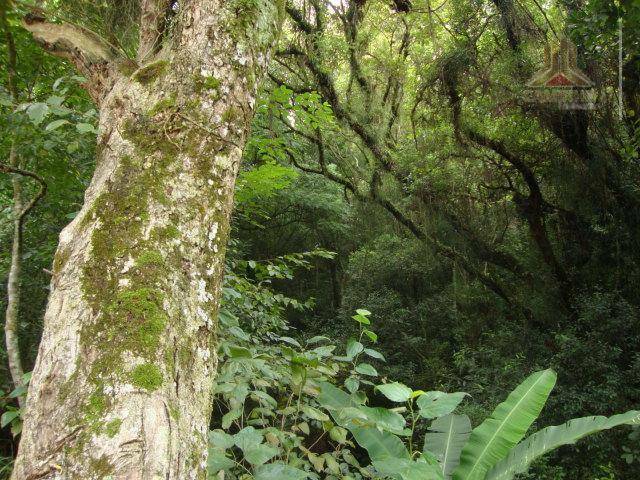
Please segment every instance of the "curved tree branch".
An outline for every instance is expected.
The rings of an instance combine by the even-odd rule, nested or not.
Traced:
[[[110,88],[117,75],[117,66],[122,63],[131,62],[117,50],[118,49],[95,33],[83,27],[67,23],[55,23],[49,22],[39,14],[29,14],[24,17],[23,25],[33,36],[34,40],[45,50],[53,55],[70,60],[81,74],[88,78],[87,90],[96,103],[100,103],[103,96]]]

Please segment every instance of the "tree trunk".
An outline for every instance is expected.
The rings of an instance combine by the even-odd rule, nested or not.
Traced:
[[[278,30],[282,7],[274,2],[194,0],[180,3],[180,18],[171,47],[161,50],[151,61],[127,75],[131,62],[99,53],[101,67],[90,72],[88,89],[100,104],[97,166],[80,214],[62,231],[53,269],[52,290],[45,315],[42,340],[27,399],[27,413],[13,479],[205,479],[208,428],[216,366],[216,322],[235,180],[254,107],[257,80],[261,77]],[[66,48],[57,38],[67,38],[60,24],[31,24],[27,26],[44,45]]]

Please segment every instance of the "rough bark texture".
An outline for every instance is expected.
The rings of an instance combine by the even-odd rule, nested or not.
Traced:
[[[216,321],[234,184],[254,105],[257,82],[263,72],[279,26],[283,8],[276,1],[194,1],[181,3],[180,21],[172,45],[129,75],[120,68],[98,99],[100,106],[97,167],[80,214],[62,231],[53,269],[52,290],[45,316],[44,332],[27,399],[27,413],[13,479],[180,479],[205,478],[207,436],[216,366]]]

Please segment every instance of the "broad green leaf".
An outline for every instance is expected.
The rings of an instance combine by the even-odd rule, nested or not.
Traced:
[[[239,326],[239,322],[237,317],[226,309],[225,308],[221,308],[218,314],[218,318],[220,322],[224,325],[228,327],[235,327]]]
[[[232,447],[235,444],[233,436],[219,429],[217,429],[209,432],[209,442],[210,448],[221,450],[225,450]]]
[[[396,402],[406,402],[411,397],[412,391],[410,388],[403,384],[398,382],[394,382],[376,386],[375,389],[377,390],[390,400]]]
[[[369,421],[374,423],[377,428],[390,431],[397,434],[402,434],[404,430],[406,422],[403,416],[396,412],[382,407],[370,407],[362,406],[358,408],[366,414]]]
[[[358,314],[353,316],[352,317],[352,318],[362,325],[370,325],[371,322],[370,321],[367,317],[360,314]]]
[[[323,421],[327,421],[329,420],[329,416],[317,409],[313,407],[309,406],[303,406],[301,409],[308,417],[314,420]]]
[[[364,350],[364,346],[359,342],[354,339],[349,339],[347,343],[346,352],[347,357],[352,358],[353,358]]]
[[[375,427],[360,427],[352,426],[347,428],[349,429],[357,443],[367,451],[372,461],[385,461],[391,458],[409,458],[409,454],[403,442],[395,435],[385,431],[381,432]]]
[[[45,131],[49,132],[54,130],[58,128],[63,125],[70,123],[68,120],[63,119],[59,119],[49,123],[45,128]]]
[[[77,125],[76,123],[76,128],[79,133],[95,133],[95,131],[94,126],[88,123],[78,123]]]
[[[365,309],[356,309],[356,312],[358,315],[367,316],[371,315],[371,312]]]
[[[0,92],[0,105],[9,107],[13,106],[13,102],[12,98],[4,93],[5,92]]]
[[[371,357],[384,361],[385,361],[385,358],[383,354],[373,349],[365,348],[363,352]]]
[[[210,451],[208,455],[207,466],[207,470],[209,474],[213,476],[222,470],[226,470],[230,469],[235,466],[235,462],[231,459],[225,456],[224,452],[218,451]]]
[[[11,428],[10,429],[13,436],[14,437],[18,436],[22,431],[23,423],[21,420],[16,420],[11,424]]]
[[[223,415],[221,423],[223,429],[228,429],[234,421],[238,419],[242,415],[242,411],[239,407],[228,412],[224,415]]]
[[[329,432],[330,438],[336,442],[342,444],[346,443],[348,431],[344,428],[338,426],[334,426]]]
[[[355,367],[355,371],[363,375],[372,376],[378,376],[378,372],[377,371],[372,365],[365,363],[360,363],[362,364],[359,364]]]
[[[463,392],[447,393],[436,391],[427,392],[419,396],[416,402],[419,408],[419,412],[422,417],[429,419],[443,416],[453,412],[462,401],[467,394]]]
[[[63,81],[67,78],[65,77],[58,77],[54,82],[52,86],[52,88],[54,91],[58,90],[58,89]]]
[[[550,451],[564,445],[572,444],[586,436],[622,425],[640,424],[640,411],[631,411],[626,413],[613,416],[608,418],[603,416],[593,416],[573,419],[562,425],[556,426],[551,426],[533,434],[512,449],[508,456],[495,465],[486,476],[486,480],[509,480],[519,473],[525,473],[533,461]]]
[[[297,468],[279,462],[260,466],[256,469],[253,476],[254,480],[302,480],[308,478],[307,473]]]
[[[330,453],[324,453],[321,457],[325,459],[327,467],[333,474],[339,474],[340,472],[340,467],[334,456]]]
[[[300,343],[296,340],[290,337],[284,336],[278,338],[279,340],[290,344],[295,346],[299,348],[301,348],[301,347]]]
[[[325,336],[315,336],[311,338],[305,343],[309,344],[313,344],[322,342],[327,341],[331,341],[331,339]]]
[[[376,343],[378,338],[377,334],[370,330],[366,329],[364,329],[363,332],[372,342]]]
[[[53,106],[61,106],[62,104],[65,100],[65,98],[60,96],[54,95],[50,96],[46,101],[47,104]]]
[[[318,402],[324,407],[336,411],[343,408],[357,406],[357,404],[350,395],[331,384],[326,382],[319,382],[320,394],[318,397]]]
[[[251,351],[244,347],[233,345],[229,345],[227,350],[230,358],[234,359],[247,358],[253,357]]]
[[[310,451],[307,455],[307,456],[309,460],[312,464],[317,472],[322,472],[324,469],[325,460],[324,457],[321,457],[311,452]]]
[[[263,438],[262,434],[253,427],[249,426],[244,428],[234,435],[234,444],[244,452],[246,452],[249,448],[253,448],[262,442]]]
[[[345,386],[349,392],[353,393],[358,390],[360,383],[358,379],[354,377],[349,377],[344,381]]]
[[[322,346],[314,349],[312,351],[314,354],[320,357],[325,357],[330,356],[335,349],[337,347],[333,346]]]
[[[244,452],[244,459],[254,466],[258,466],[263,464],[275,457],[280,451],[276,448],[265,444],[261,444],[248,448]]]
[[[77,141],[73,141],[68,144],[66,149],[67,153],[71,154],[75,152],[79,149],[79,142]]]
[[[310,434],[310,430],[309,426],[307,422],[302,422],[297,425],[297,426],[305,435],[309,435]]]
[[[10,398],[17,398],[23,396],[27,394],[27,386],[25,385],[20,385],[10,392],[8,396]]]
[[[371,462],[378,472],[388,477],[404,480],[439,480],[443,478],[439,472],[437,466],[426,464],[428,463],[418,462],[404,458],[390,458],[385,460]]]
[[[249,341],[251,337],[238,326],[232,326],[227,329],[227,332],[236,337],[246,341]]]
[[[15,419],[19,417],[19,411],[15,410],[11,410],[13,411],[8,411],[4,412],[0,418],[0,428],[4,428],[5,427],[9,424]]]
[[[360,410],[358,403],[348,394],[328,383],[323,382],[319,384],[321,392],[317,399],[325,408],[329,408],[336,423],[342,427],[349,429],[358,444],[367,450],[371,460],[383,460],[387,458],[409,458],[409,454],[403,442],[396,436],[388,432],[380,432],[375,426],[360,427],[353,424],[352,418],[359,418],[356,411],[366,412],[367,406]],[[334,429],[339,427],[335,427],[330,432],[331,438]],[[353,412],[353,416],[348,412]]]
[[[445,479],[450,479],[452,473],[459,464],[461,452],[471,433],[471,423],[469,418],[465,415],[456,415],[450,414],[433,421],[429,427],[429,431],[425,436],[424,451],[433,453],[436,457],[441,467]]]
[[[277,401],[271,396],[265,392],[260,390],[253,390],[252,392],[251,390],[251,395],[255,397],[261,403],[263,402],[273,407],[277,407]]]
[[[38,102],[40,103],[34,103],[29,106],[26,111],[27,115],[32,122],[36,125],[40,125],[49,111],[49,106],[45,103]]]
[[[368,423],[369,419],[367,415],[361,408],[357,407],[346,407],[337,411],[333,416],[337,423],[344,426],[349,428],[353,425],[362,425]]]
[[[460,464],[453,474],[453,480],[484,480],[486,473],[499,461],[506,457],[510,450],[522,439],[526,432],[539,415],[556,381],[556,374],[551,369],[532,374],[512,392],[504,402],[497,407],[490,417],[472,431],[471,435],[461,454]]]

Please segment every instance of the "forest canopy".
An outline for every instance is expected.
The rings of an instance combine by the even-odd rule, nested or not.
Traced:
[[[640,3],[633,0],[43,0],[0,0],[0,302],[4,342],[0,350],[0,479],[167,479],[622,480],[640,478]]]

